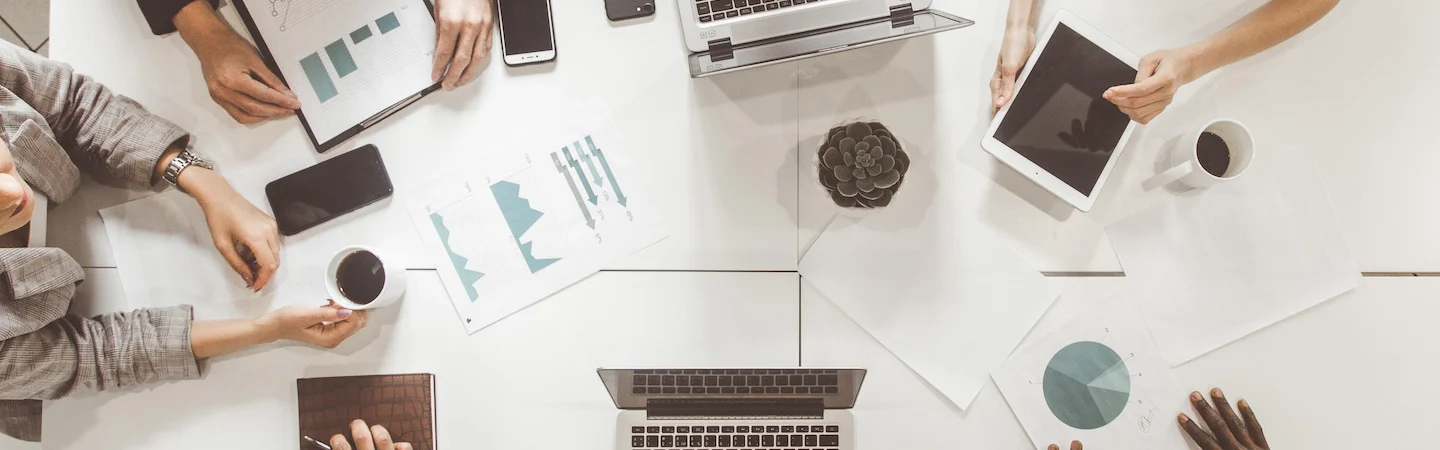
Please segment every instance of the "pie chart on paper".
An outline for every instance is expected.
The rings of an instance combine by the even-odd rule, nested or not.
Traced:
[[[1114,421],[1124,410],[1130,398],[1130,373],[1124,362],[1114,350],[1098,342],[1083,341],[1068,345],[1056,353],[1047,365],[1042,384],[1046,402],[1051,412],[1062,422],[1074,428],[1085,430],[1100,428]]]

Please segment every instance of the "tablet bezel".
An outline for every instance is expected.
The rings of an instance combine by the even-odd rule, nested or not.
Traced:
[[[1004,120],[1040,56],[1048,45],[1058,25],[1063,23],[1080,35],[1129,66],[1138,70],[1139,60],[1138,56],[1089,24],[1084,22],[1067,10],[1058,10],[1055,17],[1047,27],[1018,77],[1010,101],[996,113],[981,143],[982,148],[1003,163],[1083,212],[1088,212],[1102,190],[1128,141],[1138,124],[1131,119],[1127,125],[1089,195],[1084,194],[994,137],[1000,125]]]

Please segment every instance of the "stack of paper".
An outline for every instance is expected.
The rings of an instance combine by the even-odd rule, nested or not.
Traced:
[[[961,173],[946,177],[943,189],[932,197],[915,186],[927,186],[909,179],[913,192],[902,192],[890,207],[877,210],[859,219],[837,217],[804,257],[800,267],[802,276],[889,350],[956,405],[966,409],[983,386],[987,377],[1012,351],[1059,295],[1043,276],[1002,243],[1006,240],[979,222],[966,202],[975,196],[955,194],[989,191],[987,180],[965,167]]]
[[[1246,174],[1234,181],[1202,191],[1193,191],[1108,227],[1107,232],[1128,279],[1132,300],[1140,306],[1165,360],[1176,366],[1359,286],[1361,277],[1358,264],[1343,244],[1332,209],[1314,165],[1299,150],[1260,155]]]

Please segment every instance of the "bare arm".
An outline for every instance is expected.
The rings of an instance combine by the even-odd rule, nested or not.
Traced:
[[[990,82],[993,109],[999,111],[1013,96],[1014,84],[1017,76],[1036,45],[1035,41],[1036,13],[1039,0],[1011,0],[1007,16],[1007,25],[998,57],[997,68]]]
[[[190,336],[190,343],[195,358],[201,359],[233,352],[283,339],[295,340],[329,348],[333,348],[365,326],[368,317],[365,311],[354,312],[333,305],[317,308],[311,307],[289,306],[253,319],[194,320]]]
[[[1287,40],[1308,28],[1322,18],[1337,5],[1339,0],[1271,0],[1236,23],[1207,39],[1191,45],[1195,53],[1191,76],[1187,81],[1195,79],[1218,68],[1254,55]]]

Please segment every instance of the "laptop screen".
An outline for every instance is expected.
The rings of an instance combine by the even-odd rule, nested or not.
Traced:
[[[731,58],[714,58],[709,52],[690,55],[689,61],[692,77],[702,77],[812,57],[818,55],[857,48],[950,30],[972,25],[972,21],[931,10],[916,12],[905,22],[894,22],[887,17],[734,46]]]
[[[866,373],[866,369],[850,368],[782,368],[632,369],[602,369],[598,372],[616,406],[622,409],[644,409],[649,399],[822,399],[826,409],[848,409],[853,407]]]

